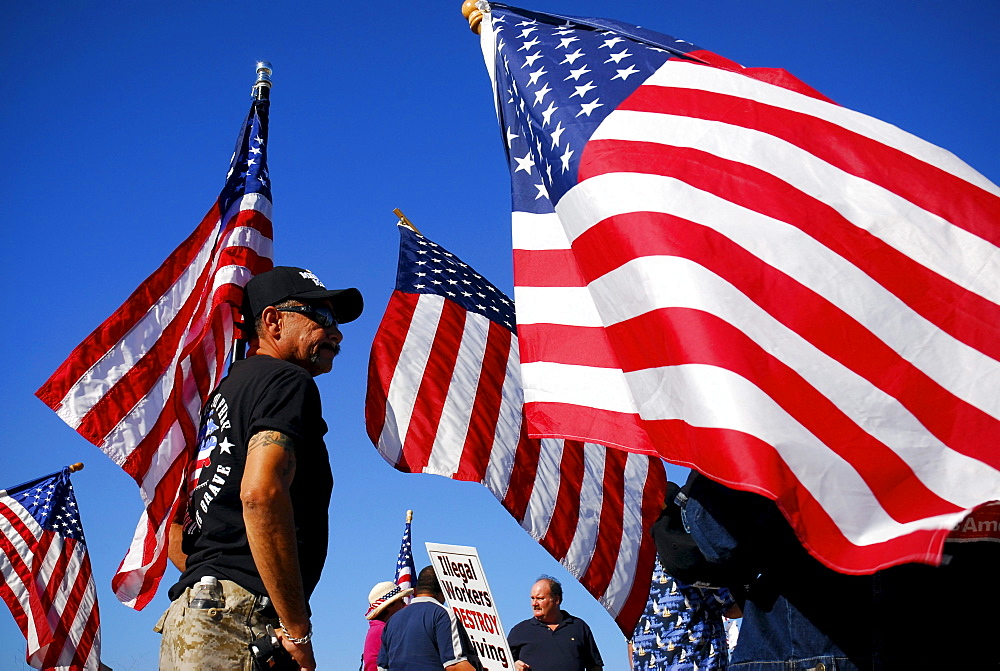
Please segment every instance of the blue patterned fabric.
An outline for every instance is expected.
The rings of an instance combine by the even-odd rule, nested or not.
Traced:
[[[722,615],[734,603],[728,590],[703,589],[680,584],[667,574],[657,562],[654,568],[650,597],[645,610],[638,623],[632,639],[632,671],[703,671],[707,669],[725,669],[728,664],[728,651]]]

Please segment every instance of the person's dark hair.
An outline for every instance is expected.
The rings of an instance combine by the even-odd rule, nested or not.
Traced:
[[[561,603],[563,598],[563,592],[561,583],[555,578],[549,575],[543,574],[536,581],[536,582],[544,580],[548,582],[550,587],[550,595]]]
[[[419,571],[415,589],[415,594],[422,594],[441,595],[443,594],[436,574],[432,565],[428,565]]]
[[[272,306],[274,307],[281,308],[297,305],[299,302],[293,299],[286,299]],[[261,319],[262,315],[258,315],[254,321],[255,332],[258,337],[261,335],[262,323]]]

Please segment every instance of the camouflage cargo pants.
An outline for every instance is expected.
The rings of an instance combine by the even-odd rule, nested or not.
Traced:
[[[253,666],[247,644],[265,633],[267,624],[278,627],[277,619],[263,616],[259,608],[260,598],[231,581],[220,580],[224,594],[225,607],[221,609],[189,609],[190,587],[171,604],[153,630],[162,633],[159,664],[160,671],[253,671]]]

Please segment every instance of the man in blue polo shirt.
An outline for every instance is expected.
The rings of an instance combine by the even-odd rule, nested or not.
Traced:
[[[603,661],[589,626],[581,619],[575,617],[560,608],[562,601],[562,586],[554,577],[542,576],[532,587],[531,600],[534,617],[515,625],[508,636],[508,643],[515,660],[515,671],[603,671]]]
[[[395,671],[481,671],[481,666],[464,629],[451,610],[443,606],[444,596],[432,566],[426,566],[418,575],[414,596],[409,605],[394,615],[385,626],[378,658],[378,668]]]

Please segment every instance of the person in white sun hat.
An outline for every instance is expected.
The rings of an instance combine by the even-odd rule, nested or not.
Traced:
[[[365,616],[369,621],[369,629],[365,639],[362,658],[362,671],[377,671],[377,659],[381,643],[382,631],[390,617],[406,605],[405,598],[414,592],[413,588],[401,589],[395,582],[385,581],[375,585],[369,593],[369,607]]]

